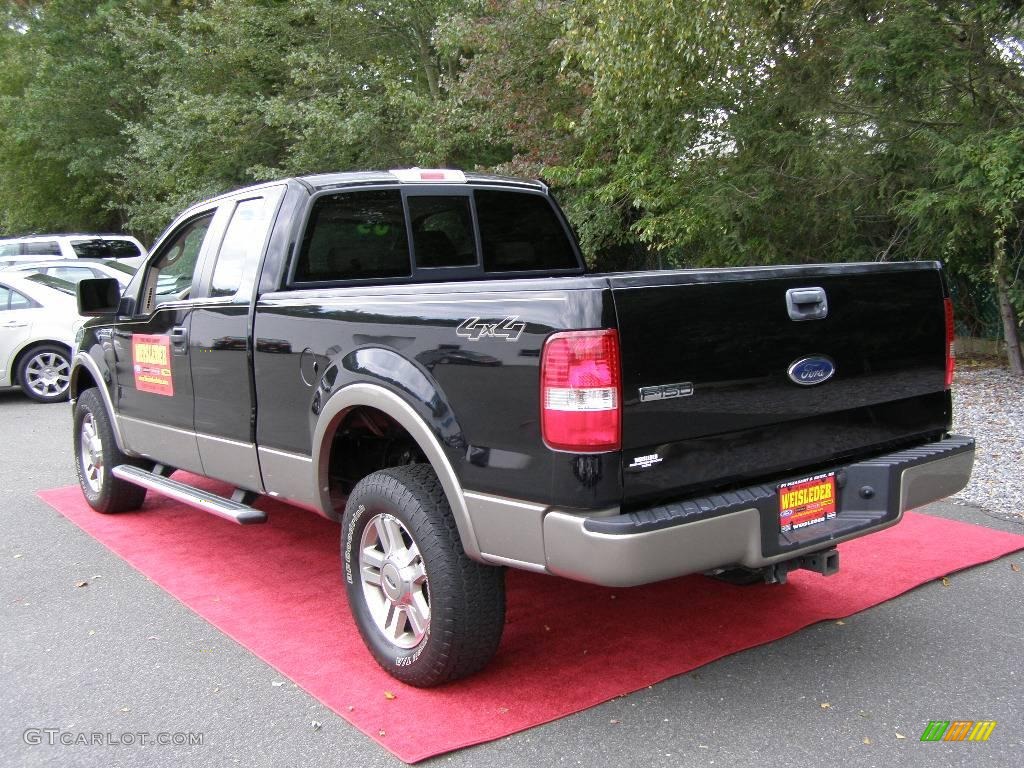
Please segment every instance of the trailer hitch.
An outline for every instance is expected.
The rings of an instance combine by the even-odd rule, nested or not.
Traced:
[[[766,583],[786,584],[789,572],[800,569],[810,570],[819,573],[824,576],[831,576],[839,570],[839,551],[835,548],[819,551],[781,562],[767,567],[764,573]]]

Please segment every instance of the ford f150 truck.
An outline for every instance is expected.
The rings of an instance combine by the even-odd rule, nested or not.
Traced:
[[[278,497],[340,522],[341,575],[355,622],[374,658],[396,678],[417,686],[437,685],[481,670],[497,650],[504,622],[504,571],[507,566],[604,585],[631,586],[700,572],[735,581],[781,582],[794,567],[830,574],[838,567],[837,543],[897,524],[904,512],[956,492],[968,482],[973,460],[973,439],[951,435],[952,309],[939,263],[852,264],[587,274],[572,232],[545,184],[448,170],[409,170],[309,176],[254,186],[195,205],[173,222],[124,291],[112,279],[80,282],[79,310],[93,317],[80,333],[71,376],[76,464],[85,498],[100,513],[137,509],[148,488],[241,524],[263,522],[258,495]],[[171,475],[177,469],[225,481],[234,491],[215,496]]]

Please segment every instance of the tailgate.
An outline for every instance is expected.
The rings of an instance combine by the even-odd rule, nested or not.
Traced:
[[[914,262],[899,264],[859,264],[666,272],[609,276],[620,332],[623,399],[622,426],[624,501],[628,504],[800,473],[940,435],[949,427],[950,401],[945,385],[945,343],[944,284],[938,263]],[[793,319],[824,314],[820,319]]]

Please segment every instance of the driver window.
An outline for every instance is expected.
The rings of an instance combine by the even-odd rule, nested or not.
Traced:
[[[163,303],[188,299],[203,243],[213,218],[213,211],[190,222],[181,229],[164,249],[162,254],[150,270],[147,280],[145,295],[146,299],[144,311],[150,312]]]

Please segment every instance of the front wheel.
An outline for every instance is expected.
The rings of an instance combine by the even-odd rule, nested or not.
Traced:
[[[24,354],[18,366],[18,380],[23,391],[27,396],[40,402],[50,403],[67,400],[70,380],[70,357],[67,349],[55,344],[44,344],[33,348]]]
[[[118,448],[104,403],[94,387],[84,391],[77,400],[74,411],[74,448],[77,474],[83,494],[91,507],[100,513],[114,513],[138,509],[143,503],[146,493],[146,489],[115,477],[112,473],[114,467],[121,464],[141,465],[141,461],[126,456]]]
[[[350,610],[366,645],[382,668],[398,680],[419,687],[431,687],[471,675],[483,668],[495,654],[503,631],[505,607],[504,569],[479,564],[465,555],[451,510],[435,473],[429,465],[415,464],[378,471],[361,480],[350,494],[342,520],[341,551]]]

